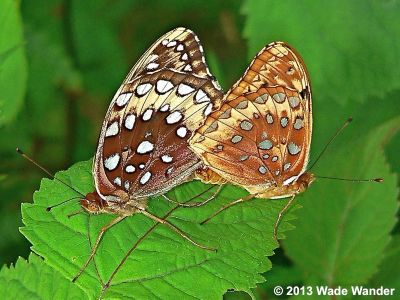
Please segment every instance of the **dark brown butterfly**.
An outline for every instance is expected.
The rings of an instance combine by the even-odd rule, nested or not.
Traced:
[[[188,140],[194,131],[204,123],[207,116],[215,109],[219,107],[223,94],[220,87],[208,70],[199,40],[193,32],[184,28],[178,28],[164,35],[150,47],[129,73],[113,98],[104,120],[93,165],[93,174],[96,190],[80,201],[82,207],[89,213],[109,213],[117,215],[116,219],[102,229],[91,255],[77,276],[79,276],[94,255],[102,235],[106,230],[126,217],[140,212],[158,222],[165,224],[191,242],[199,247],[210,249],[195,242],[184,233],[170,223],[155,216],[146,211],[148,197],[159,195],[188,180],[201,165],[201,161],[188,147]]]

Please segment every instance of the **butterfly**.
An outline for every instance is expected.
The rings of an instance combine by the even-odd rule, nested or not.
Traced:
[[[139,60],[128,74],[112,100],[104,119],[93,164],[95,190],[79,201],[84,210],[90,213],[108,213],[118,215],[113,221],[104,227],[100,233],[90,256],[74,280],[80,275],[93,257],[103,233],[109,228],[127,217],[140,212],[158,222],[165,224],[195,245],[207,249],[212,249],[195,242],[183,232],[170,223],[146,211],[147,202],[149,197],[160,195],[191,178],[195,170],[202,165],[201,159],[188,148],[188,140],[196,129],[203,125],[208,115],[220,106],[223,93],[219,84],[211,74],[206,64],[202,47],[197,36],[190,30],[183,28],[176,28],[163,36],[152,45]]]
[[[205,221],[231,206],[255,197],[275,199],[292,197],[304,191],[314,180],[314,176],[307,171],[312,133],[312,104],[310,80],[304,63],[299,54],[290,46],[282,42],[275,42],[268,45],[257,54],[244,74],[224,96],[223,103],[219,109],[208,116],[205,124],[198,129],[190,140],[190,147],[202,160],[208,171],[197,172],[197,176],[204,181],[218,181],[220,177],[228,182],[241,186],[250,192],[249,196],[238,200],[222,208]]]

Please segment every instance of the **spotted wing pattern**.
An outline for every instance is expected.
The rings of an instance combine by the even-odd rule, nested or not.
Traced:
[[[94,175],[97,192],[105,199],[137,199],[163,193],[188,178],[200,164],[200,160],[188,147],[188,140],[194,131],[204,123],[206,118],[214,109],[219,107],[223,95],[218,84],[209,73],[197,36],[192,32],[183,28],[178,28],[161,37],[144,55],[132,69],[112,100],[103,124],[94,163]]]
[[[294,181],[305,171],[309,156],[312,128],[311,95],[310,85],[305,66],[300,57],[292,48],[280,41],[267,46],[256,56],[242,78],[232,87],[225,97],[225,102],[218,111],[212,113],[207,119],[205,124],[198,129],[190,141],[190,146],[199,156],[210,169],[229,181],[245,187],[252,193],[260,193],[272,186],[278,187],[289,184]]]

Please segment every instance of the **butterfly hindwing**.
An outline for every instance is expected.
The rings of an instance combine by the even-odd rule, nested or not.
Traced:
[[[94,170],[96,187],[100,195],[119,195],[124,192],[131,198],[140,198],[160,194],[187,179],[200,164],[200,160],[188,147],[187,141],[195,130],[203,124],[206,118],[219,104],[223,94],[218,85],[210,74],[204,60],[201,47],[196,36],[192,32],[182,28],[178,28],[168,33],[157,41],[138,62],[129,74],[114,97],[104,121],[96,154]],[[192,69],[185,68],[189,64]]]

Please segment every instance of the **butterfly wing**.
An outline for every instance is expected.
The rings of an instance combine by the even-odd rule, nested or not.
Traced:
[[[204,124],[206,118],[214,108],[218,107],[223,94],[218,84],[209,73],[197,36],[192,32],[183,28],[178,28],[161,37],[143,56],[133,68],[128,75],[114,97],[107,112],[102,128],[96,153],[93,170],[97,192],[104,198],[108,196],[116,196],[122,199],[140,198],[163,193],[188,178],[200,164],[198,157],[188,148],[188,141],[195,129]]]
[[[192,148],[203,160],[206,165],[221,176],[232,182],[245,187],[253,193],[264,191],[271,186],[282,186],[294,181],[305,171],[308,160],[311,140],[312,125],[311,92],[309,80],[305,66],[300,57],[291,47],[283,43],[277,42],[267,46],[256,56],[243,76],[230,90],[225,97],[225,101],[219,110],[211,114],[204,125],[198,129],[190,142]]]

